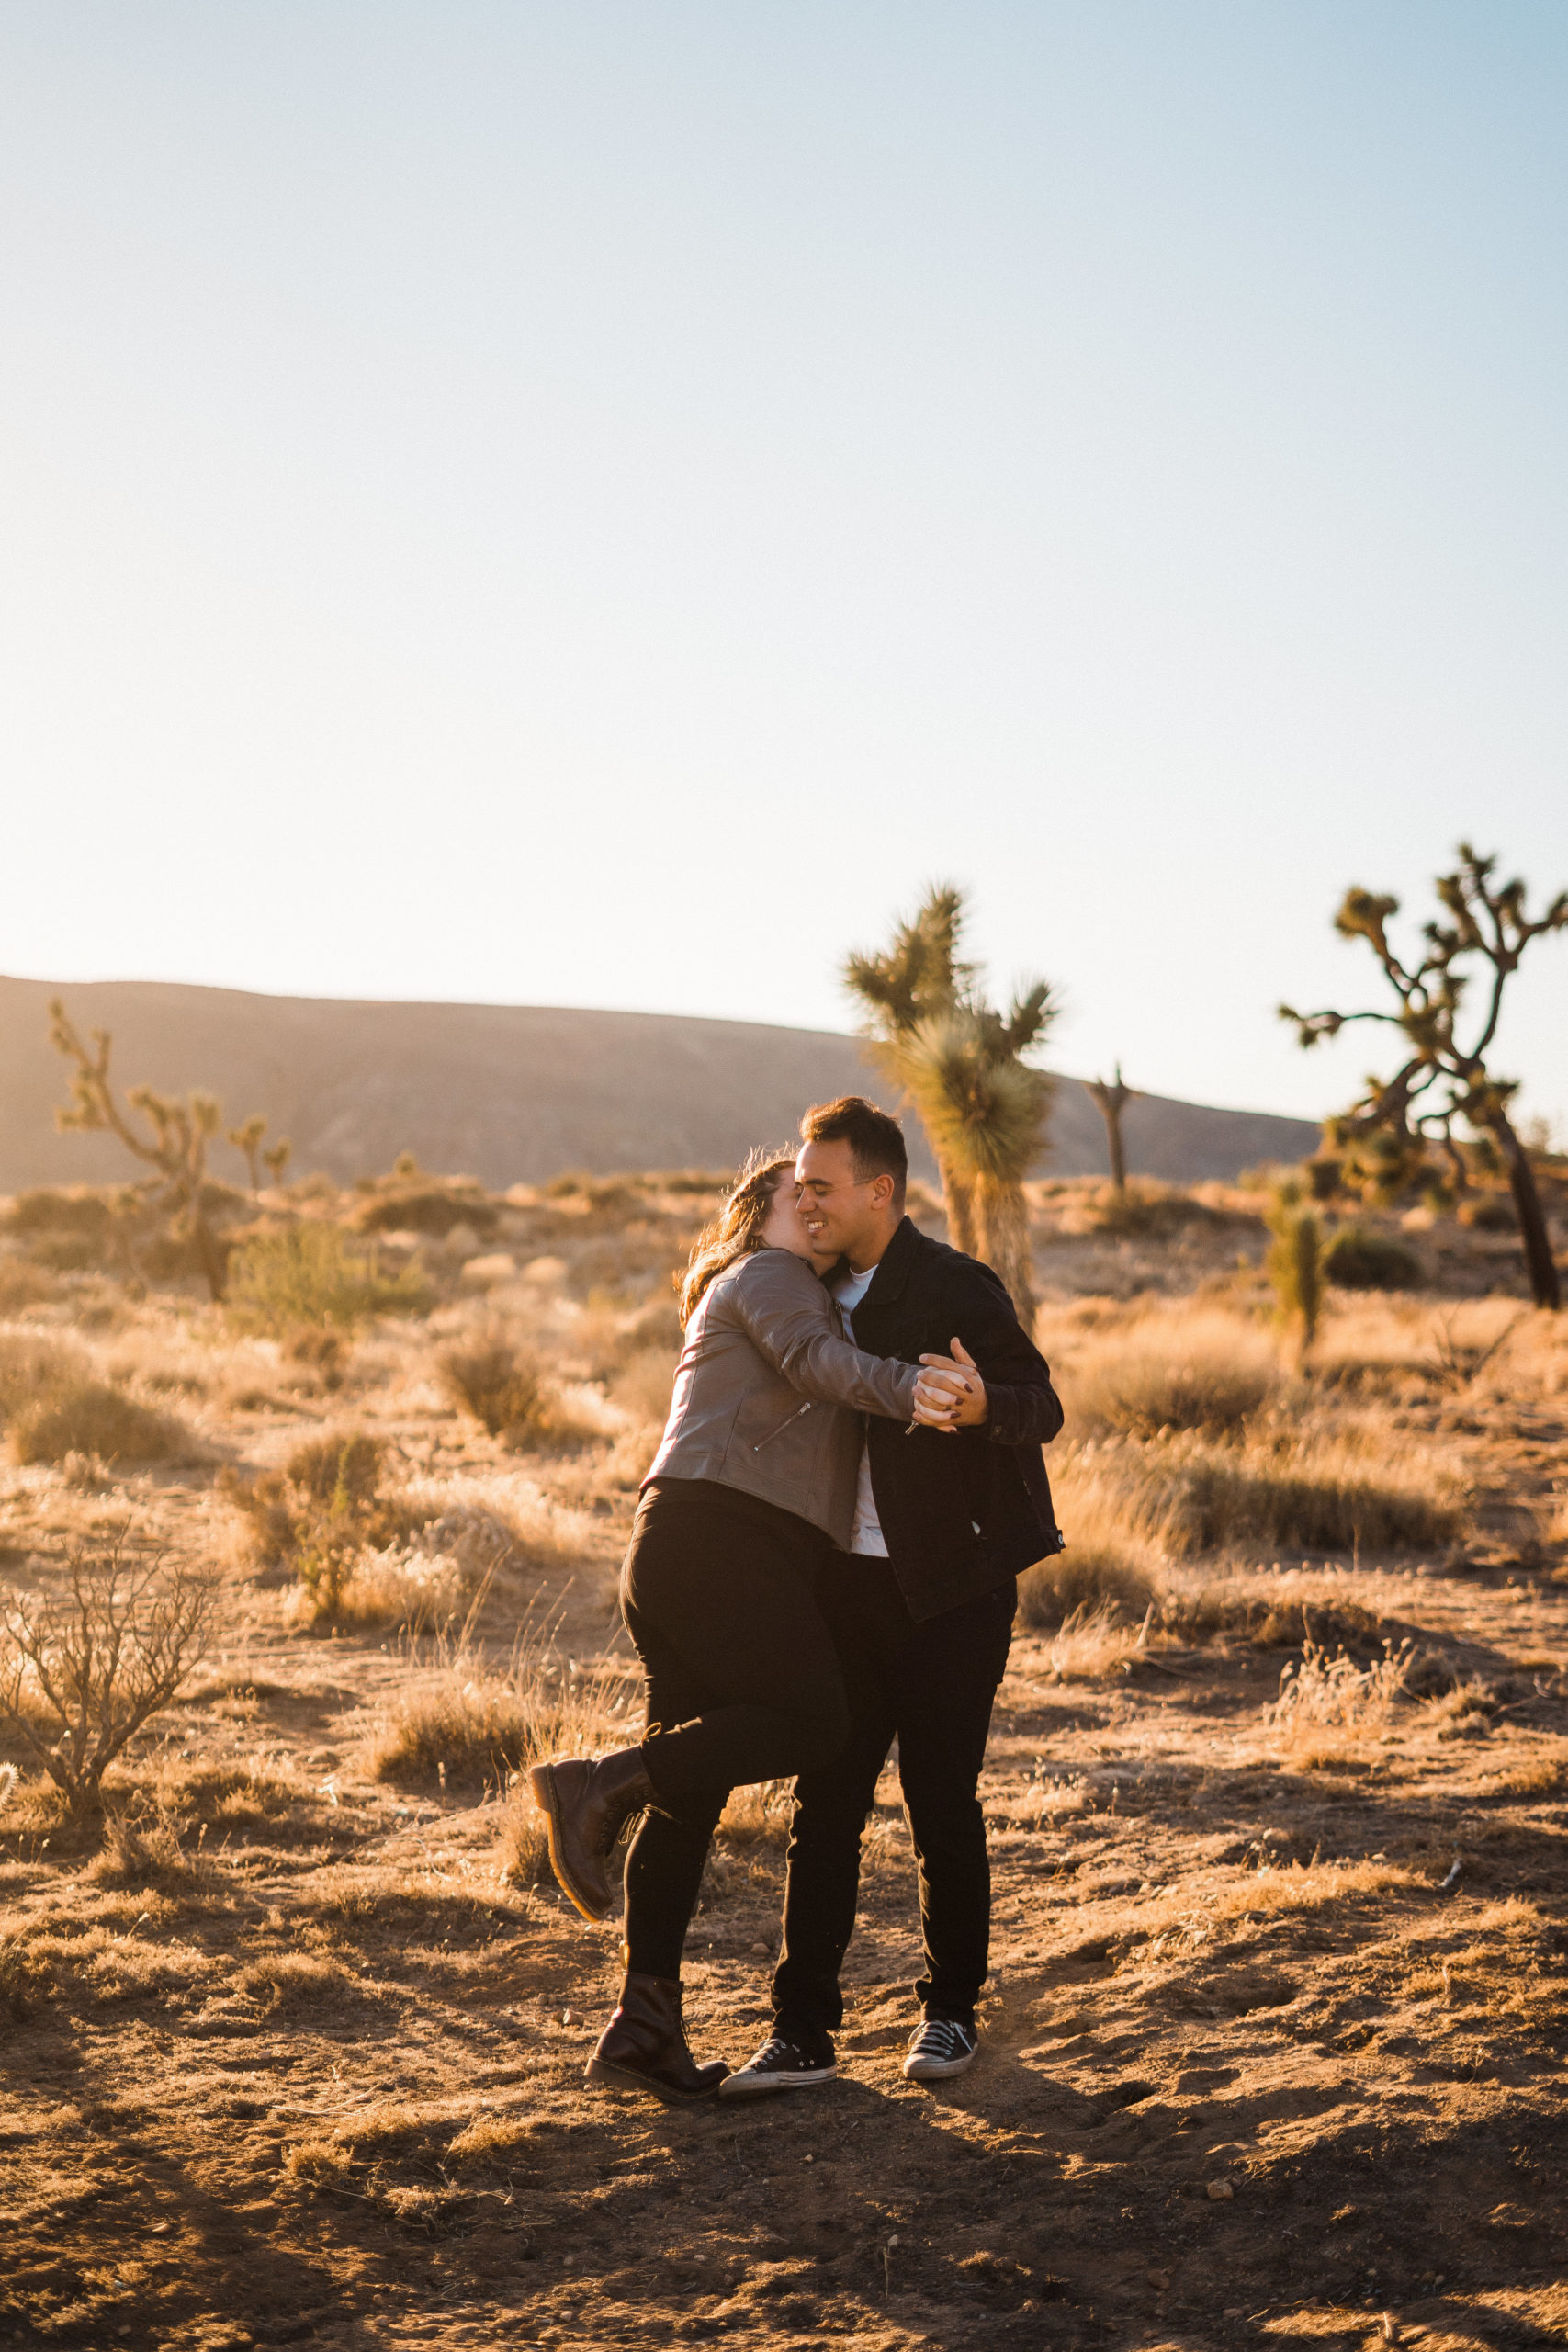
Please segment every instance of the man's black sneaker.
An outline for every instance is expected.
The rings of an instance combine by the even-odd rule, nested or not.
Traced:
[[[721,2098],[753,2098],[831,2081],[838,2070],[833,2043],[826,2035],[809,2040],[797,2040],[775,2031],[745,2067],[727,2076],[720,2087]]]
[[[963,2073],[972,2064],[977,2053],[977,2033],[975,2029],[951,2019],[931,2016],[911,2037],[909,2051],[902,2070],[907,2077],[919,2082],[942,2081]]]

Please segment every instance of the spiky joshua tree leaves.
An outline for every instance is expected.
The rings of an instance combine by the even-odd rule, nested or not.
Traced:
[[[1054,1081],[1024,1058],[1043,1040],[1057,1012],[1050,987],[1040,980],[1018,995],[1005,1015],[986,1003],[977,969],[958,956],[965,908],[962,892],[949,885],[933,886],[914,918],[899,924],[886,954],[847,958],[845,979],[872,1016],[873,1051],[920,1115],[942,1176],[951,1238],[955,1246],[987,1261],[1002,1279],[1026,1328],[1032,1324],[1035,1304],[1023,1182],[1043,1147]]]
[[[60,999],[50,1005],[51,1042],[71,1066],[71,1102],[56,1110],[56,1124],[63,1130],[112,1133],[137,1159],[154,1171],[140,1188],[154,1197],[191,1242],[214,1301],[222,1298],[225,1283],[224,1253],[208,1221],[204,1201],[209,1146],[221,1127],[222,1106],[215,1096],[192,1089],[182,1101],[141,1084],[127,1091],[122,1108],[110,1080],[111,1033],[96,1028],[87,1045],[70,1021]]]
[[[1497,860],[1461,842],[1455,871],[1437,877],[1434,888],[1446,915],[1421,926],[1422,952],[1406,962],[1390,938],[1389,924],[1400,910],[1397,899],[1352,887],[1337,913],[1336,927],[1345,937],[1367,942],[1395,998],[1394,1008],[1305,1012],[1281,1005],[1280,1017],[1295,1024],[1303,1048],[1336,1036],[1351,1023],[1375,1022],[1401,1032],[1402,1058],[1390,1078],[1369,1077],[1363,1096],[1329,1126],[1332,1141],[1371,1147],[1393,1173],[1416,1171],[1432,1140],[1452,1146],[1456,1121],[1494,1143],[1507,1169],[1534,1303],[1554,1311],[1561,1307],[1561,1286],[1529,1150],[1512,1125],[1510,1107],[1520,1081],[1499,1077],[1488,1069],[1507,982],[1532,940],[1568,929],[1568,891],[1561,892],[1538,917],[1528,915],[1524,881],[1495,882]]]

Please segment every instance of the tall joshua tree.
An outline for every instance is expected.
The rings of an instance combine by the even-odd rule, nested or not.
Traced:
[[[1555,1311],[1562,1306],[1559,1278],[1529,1151],[1508,1115],[1520,1081],[1498,1077],[1488,1067],[1507,982],[1532,940],[1568,929],[1568,891],[1563,891],[1536,918],[1527,916],[1524,881],[1494,882],[1497,860],[1460,843],[1456,870],[1436,878],[1435,890],[1447,917],[1422,925],[1422,950],[1408,961],[1395,949],[1387,929],[1400,901],[1357,888],[1349,888],[1335,920],[1340,934],[1367,942],[1396,1000],[1393,1008],[1306,1013],[1281,1005],[1280,1017],[1295,1024],[1303,1048],[1334,1037],[1351,1022],[1374,1022],[1401,1032],[1401,1062],[1390,1078],[1369,1077],[1363,1095],[1330,1126],[1335,1142],[1370,1145],[1390,1166],[1416,1170],[1432,1139],[1451,1145],[1455,1121],[1492,1139],[1507,1169],[1534,1303]],[[1461,1035],[1472,983],[1479,979],[1472,1027]]]
[[[880,953],[853,952],[845,958],[843,976],[847,988],[860,1001],[873,1057],[891,1080],[907,1087],[901,1058],[908,1039],[922,1023],[953,1015],[973,985],[974,968],[959,960],[958,949],[964,911],[962,891],[950,884],[932,884],[914,916],[897,923],[889,948]],[[942,1179],[950,1238],[957,1249],[975,1255],[976,1241],[972,1185],[934,1133],[931,1138]]]
[[[111,1034],[94,1029],[91,1046],[83,1041],[58,999],[50,1005],[51,1042],[71,1065],[71,1103],[56,1110],[56,1124],[64,1130],[112,1133],[136,1159],[153,1170],[142,1186],[175,1220],[192,1244],[213,1300],[221,1299],[225,1285],[224,1252],[209,1223],[204,1199],[209,1146],[222,1125],[221,1103],[212,1095],[193,1089],[183,1100],[161,1094],[144,1084],[128,1090],[122,1108],[110,1081]]]
[[[915,917],[898,926],[886,954],[849,957],[845,978],[874,1015],[874,1052],[919,1113],[942,1172],[951,1237],[955,1246],[987,1260],[1003,1279],[1026,1326],[1032,1322],[1035,1304],[1022,1183],[1043,1144],[1053,1080],[1023,1058],[1043,1039],[1057,1012],[1047,982],[1036,982],[1002,1014],[984,1001],[977,968],[958,957],[964,908],[959,889],[934,885]]]
[[[1119,1194],[1125,1194],[1126,1172],[1121,1118],[1127,1103],[1136,1098],[1135,1091],[1123,1084],[1120,1062],[1115,1065],[1113,1082],[1110,1083],[1099,1079],[1088,1082],[1088,1090],[1099,1104],[1106,1125],[1111,1177],[1114,1190]]]

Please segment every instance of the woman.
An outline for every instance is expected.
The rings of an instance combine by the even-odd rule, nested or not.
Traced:
[[[728,2069],[694,2064],[683,2032],[680,1973],[682,1947],[714,1829],[731,1788],[830,1763],[848,1734],[846,1702],[837,1653],[813,1596],[814,1580],[835,1544],[849,1549],[862,1439],[858,1413],[947,1426],[954,1391],[940,1373],[864,1354],[845,1340],[795,1203],[793,1159],[752,1159],[719,1216],[694,1245],[680,1301],[685,1338],[663,1440],[645,1481],[621,1577],[622,1611],[647,1672],[647,1735],[639,1746],[604,1758],[553,1760],[532,1768],[531,1785],[548,1823],[551,1861],[562,1887],[585,1917],[603,1918],[613,1900],[605,1862],[629,1815],[645,1811],[626,1862],[626,1971],[620,2001],[588,2067],[590,2080],[645,2088],[670,2101],[713,2094]]]

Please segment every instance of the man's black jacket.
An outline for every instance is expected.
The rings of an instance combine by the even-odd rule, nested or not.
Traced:
[[[856,1344],[868,1351],[916,1363],[924,1352],[948,1353],[953,1336],[963,1340],[986,1382],[989,1408],[987,1422],[952,1435],[870,1415],[866,1423],[873,1489],[891,1566],[912,1617],[920,1623],[977,1596],[1062,1546],[1040,1447],[1060,1430],[1064,1417],[1046,1363],[1021,1327],[1003,1284],[988,1267],[920,1233],[906,1216],[878,1263],[868,1290],[851,1317]]]

